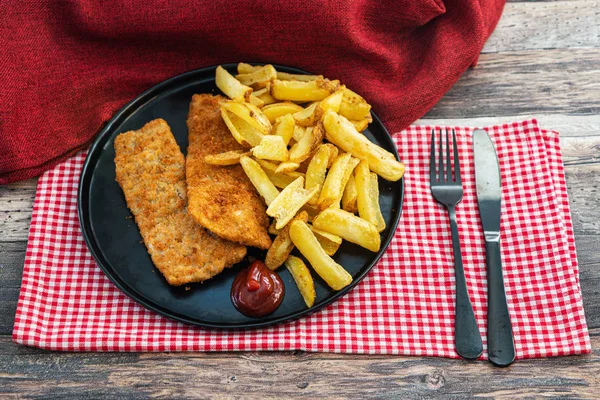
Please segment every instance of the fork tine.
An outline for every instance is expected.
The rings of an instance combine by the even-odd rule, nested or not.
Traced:
[[[444,166],[443,145],[443,136],[441,128],[440,127],[439,134],[440,132],[439,155],[439,182],[443,182],[445,178],[444,175]]]
[[[452,164],[450,156],[450,151],[449,132],[447,128],[446,129],[446,174],[447,178],[446,178],[448,182],[452,182]]]
[[[457,183],[461,183],[460,167],[460,163],[458,155],[457,145],[456,138],[456,134],[454,129],[452,129],[453,138],[453,142],[454,164],[454,170],[455,179]]]
[[[435,151],[435,131],[436,130],[432,129],[431,139],[430,152],[430,182],[436,182],[436,172]]]

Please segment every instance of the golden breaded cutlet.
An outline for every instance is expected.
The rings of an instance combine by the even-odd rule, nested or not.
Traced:
[[[209,165],[204,162],[204,156],[234,150],[243,150],[242,146],[234,139],[220,116],[219,102],[227,99],[220,96],[202,94],[193,96],[187,120],[189,144],[187,152],[186,171],[188,194],[188,211],[197,222],[220,237],[246,245],[268,250],[272,242],[268,233],[269,218],[266,214],[266,206],[240,165],[224,166]]]
[[[160,118],[148,123],[138,130],[122,133],[117,136],[114,143],[115,151],[116,179],[124,193],[127,204],[134,217],[153,262],[169,283],[175,286],[207,280],[221,272],[225,268],[241,261],[246,256],[246,248],[239,244],[215,237],[197,224],[186,211],[187,191],[185,177],[185,160],[166,122]]]

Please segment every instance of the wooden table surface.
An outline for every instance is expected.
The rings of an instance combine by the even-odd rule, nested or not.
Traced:
[[[0,398],[13,397],[79,399],[104,397],[119,398],[260,397],[334,397],[420,398],[446,395],[453,397],[600,397],[600,206],[598,195],[600,178],[600,1],[521,1],[509,2],[497,28],[483,50],[477,67],[467,71],[457,84],[419,123],[447,123],[471,126],[536,117],[542,126],[560,131],[581,274],[584,304],[594,351],[591,355],[521,361],[506,369],[496,369],[486,362],[469,362],[436,358],[344,355],[300,352],[218,353],[59,353],[24,347],[12,343],[11,337],[36,186],[36,179],[0,187]]]

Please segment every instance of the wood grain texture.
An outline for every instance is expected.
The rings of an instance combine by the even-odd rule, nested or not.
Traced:
[[[483,48],[482,53],[518,51],[522,50],[566,48],[600,48],[600,0],[583,0],[573,1],[566,1],[526,3],[519,2],[507,3],[501,18],[494,33],[490,37]]]
[[[458,82],[424,118],[432,119],[443,118],[505,116],[556,114],[600,115],[600,104],[597,100],[597,93],[600,93],[600,48],[594,49],[565,49],[520,51],[505,53],[482,54],[476,67],[467,70]]]
[[[493,368],[488,362],[470,362],[437,358],[373,356],[348,356],[336,354],[293,352],[227,353],[184,353],[172,354],[148,353],[68,354],[42,351],[18,346],[5,339],[0,339],[0,397],[25,393],[34,398],[48,396],[64,399],[90,399],[102,397],[163,398],[287,398],[295,397],[318,398],[429,398],[443,396],[462,398],[470,396],[520,398],[534,397],[592,398],[596,395],[600,382],[600,351],[584,356],[521,361],[506,369]],[[594,349],[600,348],[600,335],[592,336]]]

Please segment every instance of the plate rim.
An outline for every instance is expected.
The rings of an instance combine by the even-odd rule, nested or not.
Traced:
[[[145,308],[172,320],[198,327],[219,330],[243,330],[261,328],[278,325],[308,316],[327,307],[347,294],[356,287],[373,268],[388,249],[390,243],[395,235],[403,210],[405,191],[405,184],[404,175],[400,181],[401,189],[399,205],[388,236],[382,243],[381,248],[372,260],[363,267],[363,271],[354,278],[351,284],[332,295],[317,306],[301,310],[272,320],[230,324],[206,322],[195,320],[162,307],[153,301],[146,299],[104,265],[101,257],[102,251],[96,244],[87,212],[89,182],[93,174],[96,164],[93,159],[103,150],[99,147],[104,145],[105,139],[110,140],[109,132],[131,114],[131,110],[152,99],[152,94],[170,86],[179,80],[184,80],[190,76],[205,74],[215,70],[219,65],[226,69],[234,68],[238,63],[224,63],[191,70],[177,75],[162,81],[141,93],[122,107],[101,127],[89,148],[80,173],[77,190],[77,212],[81,232],[87,247],[93,257],[95,262],[109,280],[124,294]],[[383,129],[392,146],[395,159],[400,160],[397,148],[390,133],[377,115],[372,111],[373,118]],[[300,74],[312,74],[304,70],[279,64],[271,64],[276,68]]]

